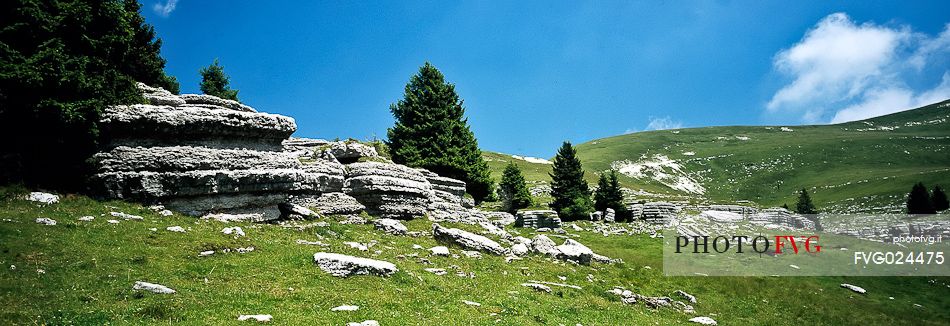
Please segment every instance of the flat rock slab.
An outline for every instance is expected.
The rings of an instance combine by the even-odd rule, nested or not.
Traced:
[[[486,237],[462,230],[453,228],[447,228],[443,227],[436,222],[433,226],[433,235],[435,239],[441,242],[452,243],[458,244],[464,248],[474,250],[481,251],[497,255],[505,255],[508,250],[496,242]]]
[[[844,288],[848,289],[854,292],[861,294],[865,294],[866,292],[867,291],[863,288],[853,285],[845,283],[846,284],[840,284],[841,287]]]
[[[522,283],[521,285],[525,287],[531,288],[537,291],[542,292],[551,293],[552,289],[548,286],[542,284],[534,283]]]
[[[691,322],[696,323],[704,325],[715,325],[719,324],[716,321],[709,317],[703,316],[699,317],[695,317],[691,319],[688,320]]]
[[[348,326],[378,326],[380,325],[378,321],[374,320],[366,320],[362,322],[351,322],[346,325]]]
[[[359,306],[351,305],[342,305],[337,307],[331,308],[331,311],[337,312],[335,311],[355,311],[359,309]]]
[[[40,192],[32,192],[26,196],[27,200],[48,205],[58,203],[59,199],[59,196],[50,193]]]
[[[57,221],[54,220],[49,218],[36,218],[35,221],[38,224],[48,225],[53,226],[57,224]]]
[[[266,314],[262,314],[258,315],[241,315],[238,317],[238,321],[250,321],[265,322],[269,322],[273,319],[272,315]]]
[[[398,271],[398,269],[394,264],[383,261],[340,254],[333,253],[319,252],[314,255],[314,262],[324,271],[334,276],[341,277],[347,277],[353,275],[367,275],[388,276]]]
[[[385,218],[381,218],[374,221],[373,223],[375,228],[390,234],[397,235],[407,235],[408,231],[407,227],[403,225],[400,221],[392,219]]]
[[[163,285],[151,283],[140,281],[136,281],[133,285],[133,290],[142,290],[162,294],[172,294],[177,292],[170,288]]]

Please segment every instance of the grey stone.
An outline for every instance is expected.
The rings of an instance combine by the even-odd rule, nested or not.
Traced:
[[[516,212],[515,227],[540,228],[550,228],[552,229],[561,227],[561,221],[556,212],[552,210],[528,210]]]
[[[140,281],[136,281],[133,285],[133,290],[142,290],[160,294],[171,294],[176,293],[176,291],[166,286],[158,284],[151,283]]]
[[[379,156],[374,148],[355,141],[341,141],[337,142],[329,143],[329,152],[340,162],[345,164],[357,162],[361,158],[375,158]]]
[[[320,269],[336,277],[346,277],[354,275],[365,275],[388,276],[398,271],[398,269],[394,264],[383,261],[332,253],[320,252],[314,255],[314,260]]]
[[[433,237],[437,240],[444,243],[453,243],[467,249],[481,251],[497,255],[505,255],[508,251],[496,242],[486,237],[462,230],[453,228],[444,228],[436,222],[433,226]]]
[[[373,222],[374,225],[377,230],[380,230],[390,234],[397,235],[406,235],[408,232],[408,230],[400,221],[391,219],[381,218],[383,219],[378,219]]]

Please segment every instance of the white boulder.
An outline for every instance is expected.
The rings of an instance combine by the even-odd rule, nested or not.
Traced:
[[[388,276],[398,271],[398,269],[394,264],[383,261],[340,254],[332,253],[320,252],[314,254],[314,260],[320,269],[336,277],[346,277],[354,275],[367,275]]]

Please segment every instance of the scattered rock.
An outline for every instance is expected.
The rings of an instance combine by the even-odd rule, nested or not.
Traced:
[[[456,244],[468,249],[481,251],[491,253],[497,255],[505,255],[508,251],[496,242],[486,237],[458,229],[452,228],[444,228],[436,222],[433,226],[433,235],[435,239],[441,242]]]
[[[522,286],[531,288],[537,291],[542,292],[551,293],[552,289],[548,286],[542,284],[534,283],[521,283]]]
[[[334,276],[341,277],[347,277],[353,275],[367,275],[388,276],[398,271],[398,269],[394,264],[383,261],[332,253],[320,252],[314,255],[314,261],[322,270]]]
[[[342,305],[332,308],[331,307],[331,311],[357,311],[359,308],[359,306],[351,305]]]
[[[446,275],[447,273],[447,271],[443,269],[439,268],[425,268],[424,270],[428,272],[432,273],[439,276]]]
[[[26,196],[26,200],[27,200],[47,205],[58,203],[60,198],[59,196],[50,193],[42,192],[32,192]]]
[[[477,302],[465,300],[462,300],[463,303],[467,305],[476,306],[481,306],[481,304]]]
[[[437,246],[429,249],[432,255],[439,256],[449,256],[450,253],[448,248],[444,246]]]
[[[470,258],[475,258],[477,259],[482,257],[481,253],[477,251],[462,251],[462,254],[467,257]]]
[[[113,224],[118,224],[121,223],[117,220],[107,220],[108,223]]]
[[[853,285],[845,283],[844,284],[840,284],[841,287],[844,288],[848,289],[854,292],[861,294],[865,294],[866,292],[866,290],[860,287]]]
[[[523,243],[517,243],[511,247],[511,253],[517,256],[523,256],[528,254],[529,253],[529,249],[527,245]]]
[[[556,256],[559,252],[554,241],[544,235],[539,234],[532,238],[531,245],[531,249],[535,252],[545,255],[552,256],[552,257]]]
[[[366,320],[362,322],[351,322],[346,325],[348,326],[379,326],[380,324],[375,320]]]
[[[162,294],[171,294],[176,293],[176,291],[163,285],[151,283],[140,281],[136,281],[133,285],[133,290],[142,290]]]
[[[167,227],[166,230],[172,232],[185,233],[186,231],[183,227],[179,226],[169,226],[171,227]]]
[[[41,224],[45,225],[54,226],[58,223],[54,220],[49,218],[36,218],[35,221],[37,224]]]
[[[397,235],[407,235],[408,231],[407,227],[403,225],[400,221],[392,219],[385,218],[381,218],[374,221],[373,223],[376,229],[390,234]]]
[[[93,221],[95,218],[92,216],[83,216],[77,219],[80,221]]]
[[[692,295],[685,292],[681,290],[678,290],[674,292],[674,294],[682,297],[689,302],[693,304],[697,303],[696,297]]]
[[[318,241],[309,241],[301,239],[297,239],[296,242],[297,244],[304,245],[314,245],[323,247],[327,247],[328,245],[322,242]]]
[[[234,226],[236,227],[227,227],[222,229],[221,232],[226,235],[234,235],[235,238],[241,237],[246,235],[242,228],[240,227]]]
[[[216,252],[213,250],[207,250],[209,251],[204,251],[200,252],[198,256],[200,257],[204,257],[209,256],[214,254]]]
[[[368,246],[362,243],[354,242],[344,242],[343,244],[348,246],[354,249],[356,249],[360,251],[366,251],[368,250]]]
[[[594,254],[592,250],[580,243],[571,239],[567,239],[563,244],[555,248],[558,252],[555,257],[564,260],[573,261],[583,265],[588,265],[590,264]]]
[[[703,316],[699,316],[701,317],[695,317],[688,320],[691,322],[696,323],[704,325],[717,325],[716,321],[709,317]]]
[[[273,319],[272,315],[266,314],[262,314],[258,315],[241,315],[238,317],[238,321],[250,321],[265,322],[269,322]]]
[[[128,220],[144,220],[144,218],[140,216],[119,212],[110,212],[110,215],[114,217],[122,218]]]

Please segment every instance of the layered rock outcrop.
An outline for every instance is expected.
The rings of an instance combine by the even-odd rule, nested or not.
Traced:
[[[304,168],[296,157],[282,151],[281,142],[296,130],[295,121],[289,117],[259,112],[243,104],[206,95],[189,95],[177,96],[160,89],[139,85],[150,104],[120,105],[105,108],[100,126],[110,140],[103,151],[92,156],[96,172],[89,185],[103,197],[151,202],[161,202],[171,209],[194,215],[216,212],[251,213],[247,218],[255,220],[269,220],[280,216],[277,204],[286,202],[291,194],[339,192],[343,185],[343,170],[341,165],[324,164],[311,168]]]
[[[552,210],[531,210],[529,211],[518,211],[515,220],[514,227],[545,228],[551,228],[553,229],[561,227],[561,220],[556,212]]]

